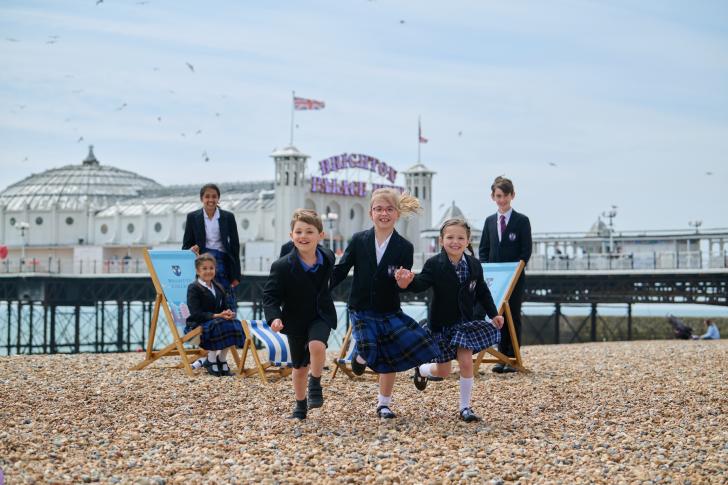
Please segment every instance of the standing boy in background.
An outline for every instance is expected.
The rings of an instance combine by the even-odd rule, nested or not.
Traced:
[[[479,258],[482,263],[515,262],[522,261],[528,263],[532,250],[531,226],[528,217],[512,209],[511,203],[515,196],[514,186],[510,179],[500,176],[494,180],[491,186],[491,197],[497,206],[497,212],[486,218],[483,230],[479,251]],[[521,337],[521,309],[525,285],[525,269],[521,274],[512,294],[509,300],[509,304],[514,324],[517,339],[520,345]],[[515,357],[514,349],[507,326],[501,328],[500,352],[509,357]],[[493,372],[502,373],[517,372],[514,367],[499,363],[492,368]]]

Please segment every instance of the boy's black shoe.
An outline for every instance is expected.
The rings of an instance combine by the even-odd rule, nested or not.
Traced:
[[[391,410],[388,406],[378,406],[376,411],[379,418],[388,419],[392,419],[396,417],[396,416]]]
[[[421,391],[425,390],[428,382],[428,378],[422,376],[417,365],[414,369],[414,374],[413,378],[414,384],[417,390]]]
[[[290,417],[292,419],[297,419],[301,420],[306,419],[307,413],[307,399],[301,400],[296,400],[296,405]]]
[[[324,400],[322,391],[321,382],[320,384],[321,377],[316,378],[312,375],[309,375],[308,386],[308,409],[317,408],[322,407]]]
[[[499,373],[503,373],[504,365],[505,364],[499,363],[495,365],[494,365],[492,369],[491,368],[492,372]]]
[[[363,375],[366,369],[366,364],[362,364],[357,361],[357,356],[360,355],[356,352],[353,353],[351,364],[352,371],[355,375],[359,376]]]
[[[461,410],[459,414],[461,420],[465,421],[466,422],[472,422],[481,421],[480,417],[476,415],[470,407],[466,407]]]

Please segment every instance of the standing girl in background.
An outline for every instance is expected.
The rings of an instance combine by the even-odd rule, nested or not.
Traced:
[[[232,346],[242,348],[244,343],[244,335],[241,322],[235,318],[235,312],[229,307],[224,288],[214,280],[217,264],[214,257],[207,253],[199,256],[195,259],[196,281],[188,285],[187,298],[187,303],[190,313],[186,323],[185,334],[201,324],[202,330],[200,341],[200,347],[208,351],[207,361],[203,364],[207,369],[208,373],[218,376],[230,374],[226,358],[228,348]]]
[[[236,308],[234,288],[238,285],[241,278],[239,237],[237,231],[236,221],[233,213],[219,208],[220,191],[217,185],[210,183],[204,185],[200,190],[200,199],[203,205],[201,209],[188,213],[185,226],[182,249],[189,249],[198,255],[209,252],[217,262],[215,279],[225,290],[228,296],[228,303],[231,309]]]
[[[397,233],[394,227],[401,214],[414,213],[420,209],[419,200],[408,194],[400,194],[397,190],[382,188],[374,191],[371,198],[369,215],[374,224],[374,228],[354,234],[339,263],[335,266],[331,280],[331,288],[346,278],[350,269],[354,268],[352,287],[348,303],[351,316],[356,345],[352,366],[353,373],[363,375],[366,365],[379,374],[379,394],[376,412],[379,417],[387,419],[396,417],[390,408],[396,372],[404,371],[434,359],[440,352],[426,331],[401,310],[398,287],[394,277],[396,270],[403,267],[410,269],[413,262],[413,245]]]
[[[512,181],[506,177],[498,176],[491,186],[491,197],[497,206],[497,212],[486,219],[483,230],[479,251],[479,258],[482,263],[514,262],[523,261],[527,264],[532,252],[532,239],[530,222],[527,216],[512,209],[511,204],[516,195]],[[521,339],[521,309],[525,286],[525,269],[521,274],[515,287],[509,299],[509,303],[518,343]],[[509,357],[515,357],[515,352],[508,328],[501,328],[501,335],[500,352]],[[492,368],[493,372],[502,373],[517,372],[514,367],[499,363]]]
[[[398,286],[417,292],[422,292],[432,287],[434,291],[428,314],[428,322],[433,338],[438,344],[441,355],[435,359],[435,363],[423,364],[415,368],[414,384],[418,390],[424,390],[429,377],[447,377],[451,371],[451,361],[457,359],[460,372],[460,396],[459,417],[466,422],[481,420],[473,411],[470,404],[473,385],[473,355],[494,345],[500,341],[499,329],[503,326],[504,318],[499,315],[484,279],[482,266],[477,259],[465,253],[466,247],[472,253],[470,242],[471,229],[467,222],[461,219],[450,219],[444,222],[440,230],[440,243],[443,249],[439,254],[430,258],[426,261],[421,273],[415,276],[412,272],[403,269],[396,272]],[[474,307],[478,301],[492,319],[492,323],[474,319]]]

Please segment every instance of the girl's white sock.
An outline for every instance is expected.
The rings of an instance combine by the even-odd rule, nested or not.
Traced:
[[[419,366],[419,371],[422,377],[433,377],[432,370],[432,366],[436,364],[428,363],[427,364],[423,364]]]
[[[366,362],[361,356],[357,354],[355,358],[356,361],[360,364],[366,364]]]
[[[385,406],[389,407],[390,403],[391,405],[392,397],[390,396],[384,396],[380,394],[378,396],[378,406]]]
[[[224,349],[220,351],[219,352],[219,361],[221,362],[225,362],[227,357],[228,349]]]
[[[191,364],[191,367],[194,369],[198,369],[202,367],[204,363],[205,359],[206,358],[199,358]]]
[[[214,350],[212,351],[208,351],[208,355],[207,358],[210,363],[214,363],[217,362],[217,356],[219,352],[219,351]]]
[[[473,377],[469,378],[465,378],[461,376],[459,381],[460,387],[460,410],[470,406],[470,404],[474,379]]]

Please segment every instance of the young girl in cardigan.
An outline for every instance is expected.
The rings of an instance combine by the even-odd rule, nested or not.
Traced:
[[[185,334],[201,324],[202,330],[200,341],[200,347],[208,351],[207,361],[204,365],[209,373],[216,376],[230,376],[229,367],[226,360],[228,348],[232,346],[242,348],[244,343],[244,335],[241,322],[235,318],[235,313],[229,308],[229,300],[223,287],[215,280],[216,260],[212,255],[206,253],[198,256],[195,260],[197,279],[188,286],[187,303],[190,313],[186,323]]]
[[[405,269],[396,272],[398,286],[417,292],[433,287],[433,297],[429,309],[428,322],[433,338],[438,344],[441,354],[433,363],[425,364],[415,368],[414,383],[418,390],[424,390],[429,377],[447,377],[451,371],[451,361],[457,359],[460,370],[460,392],[459,417],[466,422],[481,420],[473,411],[470,404],[473,384],[473,355],[499,342],[500,338],[499,330],[503,325],[503,317],[499,315],[483,276],[482,266],[476,258],[465,253],[466,248],[472,252],[470,245],[470,228],[467,222],[461,219],[448,219],[440,228],[440,242],[443,249],[441,253],[427,260],[420,274],[416,275]],[[475,302],[480,302],[493,323],[473,319]]]
[[[344,280],[353,266],[354,270],[352,287],[348,303],[356,342],[355,356],[351,363],[354,374],[361,375],[367,366],[379,374],[379,393],[377,411],[378,417],[387,419],[396,417],[390,408],[396,373],[410,369],[425,362],[429,362],[439,355],[438,348],[425,330],[401,310],[399,295],[400,291],[394,277],[396,270],[400,268],[411,268],[413,261],[413,245],[397,233],[394,227],[401,214],[413,213],[420,209],[419,201],[415,197],[387,188],[374,191],[371,198],[369,215],[375,227],[355,234],[339,262],[335,267],[331,279],[331,287]]]

